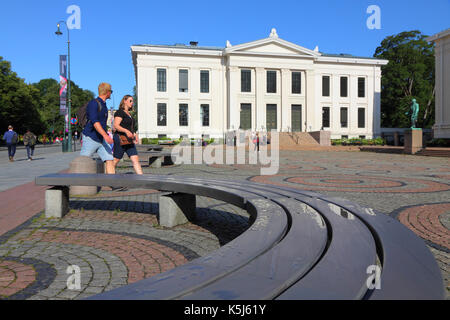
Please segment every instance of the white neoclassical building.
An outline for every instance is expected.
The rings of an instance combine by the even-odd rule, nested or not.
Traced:
[[[436,84],[435,97],[435,113],[434,138],[445,138],[450,139],[450,28],[449,28],[426,39],[429,41],[435,42],[435,62],[436,73],[435,75],[436,79],[435,86]]]
[[[294,131],[308,132],[326,130],[331,132],[331,138],[352,137],[374,137],[380,135],[380,111],[381,67],[389,61],[365,57],[357,57],[346,54],[324,54],[317,49],[311,50],[279,38],[274,28],[267,38],[233,46],[227,41],[225,48],[200,46],[195,42],[185,45],[133,45],[131,49],[137,83],[139,131],[140,137],[154,138],[164,136],[175,138],[182,136],[193,138],[205,136],[222,138],[226,132],[242,129],[256,131],[268,131],[274,129],[281,132]]]

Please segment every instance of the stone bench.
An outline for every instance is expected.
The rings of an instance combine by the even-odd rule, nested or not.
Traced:
[[[162,165],[171,165],[175,162],[173,158],[177,156],[176,154],[172,154],[172,152],[168,151],[142,151],[144,152],[139,152],[139,156],[142,161],[148,162],[148,166],[155,168],[161,168]]]
[[[210,197],[239,207],[249,212],[251,224],[247,230],[238,237],[210,254],[158,275],[91,297],[91,299],[232,299],[248,300],[263,299],[444,299],[444,288],[440,270],[433,256],[423,241],[399,222],[385,215],[342,199],[327,197],[313,192],[246,181],[226,181],[177,176],[137,175],[123,175],[53,174],[36,178],[36,184],[65,188],[69,185],[103,185],[153,189],[185,195]],[[192,213],[193,199],[184,198],[186,202],[173,200],[184,208],[188,202]],[[373,286],[372,278],[377,280]]]

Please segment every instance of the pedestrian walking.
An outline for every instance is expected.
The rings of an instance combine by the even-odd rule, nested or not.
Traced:
[[[255,146],[254,151],[256,151],[256,149],[259,153],[260,149],[260,142],[259,133],[256,133],[256,135],[254,139],[254,142]]]
[[[26,146],[28,161],[32,161],[32,156],[34,155],[34,151],[37,140],[36,134],[32,133],[28,128],[23,138],[24,145]]]
[[[9,124],[8,129],[8,130],[3,136],[3,138],[6,142],[8,148],[8,152],[9,160],[11,162],[15,161],[13,160],[16,151],[16,147],[18,142],[18,134],[13,130],[13,126]]]
[[[80,155],[90,157],[95,153],[97,153],[106,165],[106,174],[115,174],[115,169],[113,159],[112,148],[108,145],[113,143],[113,140],[107,135],[107,125],[108,109],[106,105],[106,100],[110,99],[112,92],[111,85],[107,83],[101,83],[98,88],[98,92],[99,96],[88,103],[86,110],[87,122],[82,132],[82,137],[83,141]]]
[[[137,150],[135,144],[138,143],[138,138],[135,132],[134,120],[129,112],[132,110],[134,101],[132,95],[125,95],[122,99],[119,106],[119,110],[115,112],[114,117],[114,130],[115,128],[113,152],[114,160],[114,167],[123,158],[125,151],[132,162],[136,174],[143,174],[143,172],[140,164]]]

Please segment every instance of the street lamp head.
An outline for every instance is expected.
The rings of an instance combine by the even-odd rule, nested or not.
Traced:
[[[62,32],[60,30],[60,25],[58,22],[57,27],[57,31],[54,33],[57,35],[62,35]]]

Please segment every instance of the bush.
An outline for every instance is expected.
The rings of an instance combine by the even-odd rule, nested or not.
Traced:
[[[385,145],[386,143],[384,139],[380,137],[379,137],[375,139],[362,139],[358,138],[344,139],[335,139],[331,140],[332,145],[336,145],[338,146],[340,145],[345,146],[349,145],[353,146],[370,145]]]
[[[430,141],[426,143],[427,147],[450,147],[450,139],[446,139],[440,138],[442,139],[433,139]]]

